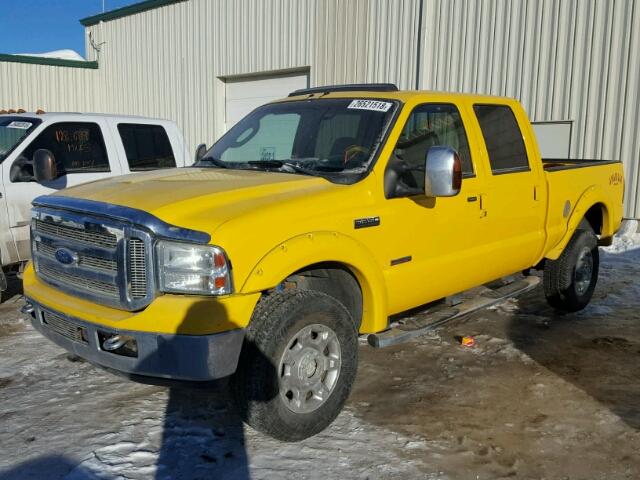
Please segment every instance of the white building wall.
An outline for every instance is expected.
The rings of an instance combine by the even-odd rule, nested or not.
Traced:
[[[201,142],[212,143],[224,130],[224,80],[268,72],[309,72],[311,85],[362,82],[394,82],[401,88],[419,88],[505,95],[520,99],[534,121],[572,120],[571,156],[623,159],[627,176],[626,215],[640,217],[640,52],[640,1],[631,0],[187,0],[87,27],[87,51],[90,60],[99,60],[97,70],[0,62],[0,106],[19,106],[30,109],[94,111],[162,117],[177,121],[191,149]],[[89,33],[101,52],[95,52],[88,40]],[[420,48],[420,68],[417,72],[418,43]]]
[[[81,68],[75,68],[8,62],[0,61],[0,109],[15,109],[22,108],[33,111],[40,108],[46,111],[85,111],[89,108],[94,110],[95,100],[94,82],[98,79],[98,70]]]

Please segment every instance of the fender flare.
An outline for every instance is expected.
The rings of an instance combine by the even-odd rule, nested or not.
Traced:
[[[329,262],[341,264],[355,276],[361,288],[363,300],[362,321],[360,329],[361,333],[373,333],[386,329],[388,325],[387,291],[382,268],[376,263],[375,258],[367,248],[355,239],[341,233],[328,231],[318,231],[299,235],[284,241],[271,250],[259,261],[245,280],[240,292],[244,294],[260,292],[274,288],[293,273],[312,265]]]
[[[615,233],[609,209],[606,205],[610,205],[610,199],[602,187],[595,185],[591,185],[579,198],[567,222],[567,229],[561,240],[548,251],[544,258],[555,260],[559,258],[586,214],[592,207],[597,205],[601,206],[603,215],[601,237],[606,238],[612,237]]]

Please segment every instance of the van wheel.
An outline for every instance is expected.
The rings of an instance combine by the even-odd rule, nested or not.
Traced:
[[[350,392],[356,375],[358,339],[354,320],[344,306],[333,297],[313,290],[292,290],[272,294],[262,299],[256,308],[247,331],[237,371],[232,379],[232,388],[242,419],[257,430],[283,441],[298,441],[321,432],[334,420],[341,410]]]
[[[574,312],[583,309],[591,299],[597,282],[599,267],[599,253],[597,245],[597,237],[591,229],[578,229],[558,260],[545,260],[543,281],[545,295],[548,303],[556,309],[567,312]]]

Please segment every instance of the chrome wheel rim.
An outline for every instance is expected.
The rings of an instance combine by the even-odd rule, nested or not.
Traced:
[[[587,291],[592,281],[593,267],[593,256],[591,251],[588,247],[584,247],[580,252],[576,265],[574,273],[574,281],[577,293],[581,295]]]
[[[326,402],[336,386],[340,374],[341,362],[341,353],[340,344],[334,331],[325,325],[313,324],[303,328],[292,337],[282,355],[279,365],[279,377],[280,397],[288,408],[295,413],[309,413],[317,409]]]

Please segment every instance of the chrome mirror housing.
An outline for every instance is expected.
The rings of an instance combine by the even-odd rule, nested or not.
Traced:
[[[461,160],[458,154],[454,149],[444,146],[434,146],[428,149],[425,161],[425,195],[428,197],[449,197],[457,195],[460,192],[462,180],[462,165]]]

